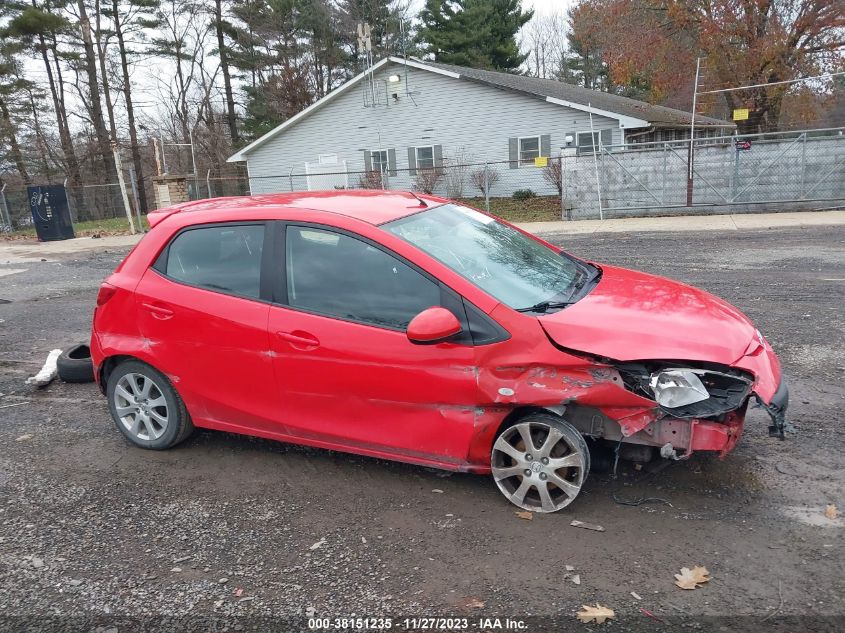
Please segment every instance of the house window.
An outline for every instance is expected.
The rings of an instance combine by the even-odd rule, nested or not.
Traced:
[[[534,159],[540,156],[540,136],[534,136],[532,137],[525,137],[519,138],[519,158],[520,164],[534,164]]]
[[[371,152],[372,170],[381,173],[386,173],[388,170],[388,150],[376,150]]]
[[[416,167],[417,169],[424,170],[434,169],[435,165],[434,152],[433,146],[429,146],[425,147],[415,147]]]
[[[599,145],[600,133],[598,132],[579,132],[577,135],[577,144],[579,153],[584,152],[591,152],[595,147]]]

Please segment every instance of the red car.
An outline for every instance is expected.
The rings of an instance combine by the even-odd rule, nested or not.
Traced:
[[[740,311],[710,294],[664,278],[582,260],[489,215],[443,199],[404,192],[336,191],[230,198],[180,204],[148,215],[152,229],[99,288],[91,345],[96,376],[118,429],[134,444],[149,449],[166,449],[186,439],[197,426],[459,471],[492,475],[504,496],[517,506],[537,512],[557,511],[574,501],[590,469],[590,452],[609,448],[622,459],[687,458],[697,450],[725,454],[737,444],[750,400],[756,400],[772,417],[771,433],[782,437],[788,396],[777,357],[768,342]]]

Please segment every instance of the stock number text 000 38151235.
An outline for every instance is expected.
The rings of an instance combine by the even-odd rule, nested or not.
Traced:
[[[389,618],[341,617],[333,618],[308,618],[308,629],[313,630],[387,630],[391,629],[420,631],[420,630],[443,631],[457,631],[469,629],[471,625],[468,618],[432,617],[412,617],[399,619]]]

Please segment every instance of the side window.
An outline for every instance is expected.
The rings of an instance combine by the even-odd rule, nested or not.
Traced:
[[[156,267],[172,279],[191,285],[252,298],[259,298],[262,247],[264,239],[264,225],[220,225],[191,229],[183,232],[177,236],[166,251],[166,261],[162,267],[157,261]]]
[[[358,239],[330,231],[312,228],[288,226],[286,233],[286,260],[288,304],[293,307],[322,314],[384,327],[404,329],[413,317],[426,308],[440,304],[440,289],[438,285],[394,257]]]

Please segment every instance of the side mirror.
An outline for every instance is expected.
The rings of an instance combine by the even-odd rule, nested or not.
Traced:
[[[407,328],[407,337],[413,344],[434,344],[443,342],[461,331],[461,324],[451,311],[437,306],[428,308],[412,319]]]

